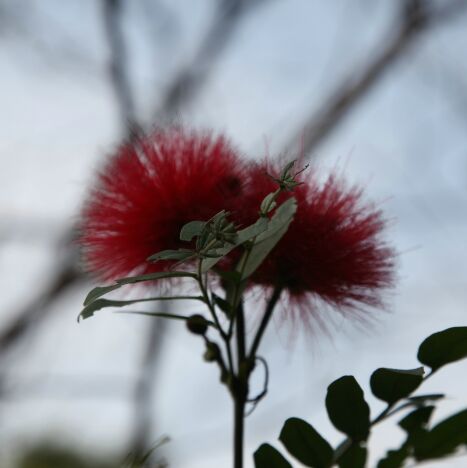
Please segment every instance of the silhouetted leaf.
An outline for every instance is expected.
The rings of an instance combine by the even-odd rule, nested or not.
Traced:
[[[446,419],[438,424],[431,430],[416,438],[414,445],[415,458],[419,461],[444,457],[454,452],[462,446],[467,446],[467,409],[466,409]]]
[[[378,462],[377,468],[400,468],[404,465],[404,461],[412,454],[412,447],[415,442],[417,437],[423,436],[426,431],[426,427],[429,421],[435,406],[419,407],[407,415],[399,422],[399,426],[408,434],[406,440],[399,449],[391,450],[388,451],[385,457]]]
[[[284,445],[290,454],[296,458],[306,466],[318,468],[324,468],[329,466],[333,455],[333,449],[325,439],[308,423],[298,418],[289,418],[285,423],[280,434],[279,439]]]
[[[370,428],[369,407],[364,398],[363,391],[353,376],[344,376],[329,385],[326,400],[326,406],[329,417],[334,426],[354,440],[364,440],[368,437]]]
[[[366,463],[367,455],[367,451],[366,447],[363,447],[356,443],[350,446],[339,459],[338,464],[339,468],[364,468]]]
[[[467,357],[467,327],[452,327],[440,332],[434,333],[423,341],[418,350],[418,358],[420,362],[430,367],[435,371],[445,365]]]
[[[403,466],[404,462],[410,454],[408,446],[404,444],[400,449],[394,450],[389,450],[385,457],[380,460],[377,465],[377,468],[400,468]]]
[[[380,368],[373,372],[370,379],[371,390],[375,396],[391,405],[401,399],[410,395],[420,384],[423,380],[424,371],[422,366],[420,368],[408,370],[403,370],[384,368]]]
[[[405,431],[410,434],[415,432],[425,427],[428,423],[435,407],[433,406],[426,406],[417,409],[413,411],[406,416],[398,423],[401,428]]]
[[[228,315],[230,315],[231,311],[231,307],[229,303],[223,298],[222,298],[214,293],[212,293],[211,292],[212,298],[215,303],[222,311]]]
[[[256,451],[254,454],[254,458],[255,468],[292,468],[292,466],[275,448],[268,444],[262,444]]]

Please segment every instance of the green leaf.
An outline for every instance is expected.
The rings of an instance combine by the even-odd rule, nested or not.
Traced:
[[[367,455],[367,449],[359,444],[354,442],[349,449],[345,451],[338,461],[338,466],[341,468],[364,468],[366,463]]]
[[[215,266],[220,260],[233,250],[236,246],[234,245],[230,245],[222,248],[216,249],[215,250],[216,254],[217,255],[210,258],[203,259],[202,264],[202,273],[205,273]]]
[[[157,301],[178,300],[182,299],[193,300],[197,300],[204,301],[202,296],[173,296],[169,297],[155,297],[131,300],[113,300],[105,299],[101,298],[94,301],[85,306],[79,315],[77,319],[86,319],[94,315],[95,312],[101,309],[109,307],[122,307],[138,303]]]
[[[280,179],[283,179],[289,176],[289,173],[293,166],[295,165],[296,161],[297,160],[293,160],[291,161],[285,165],[281,172],[280,177]]]
[[[403,418],[398,424],[403,430],[409,434],[412,434],[419,431],[420,429],[424,429],[427,425],[435,408],[434,406],[424,406],[413,411]]]
[[[420,362],[430,367],[435,371],[445,365],[467,357],[467,327],[452,327],[440,332],[435,333],[424,340],[420,346],[418,352],[418,358]]]
[[[177,250],[165,250],[152,255],[146,259],[148,260],[146,261],[155,262],[162,260],[174,260],[181,261],[185,260],[190,257],[194,256],[194,252],[189,249],[179,249]]]
[[[330,466],[333,455],[333,449],[329,444],[311,425],[299,418],[289,418],[285,423],[280,434],[279,439],[284,445],[288,452],[306,466],[318,468],[324,468]]]
[[[405,461],[410,454],[408,446],[405,444],[403,444],[402,447],[396,450],[389,450],[384,458],[380,460],[377,465],[377,468],[402,468]]]
[[[261,217],[253,224],[239,231],[238,230],[236,245],[240,245],[247,241],[248,241],[261,234],[268,229],[269,221],[266,217]]]
[[[277,193],[276,192],[272,192],[267,195],[263,200],[260,206],[260,209],[261,213],[267,214],[271,211],[276,207],[277,203],[274,199],[277,195]]]
[[[423,460],[441,458],[453,453],[462,446],[467,446],[467,409],[466,409],[446,419],[438,424],[432,429],[416,439],[414,445],[414,450],[415,458],[420,461]]]
[[[89,304],[100,297],[108,293],[121,287],[121,285],[119,284],[112,284],[114,285],[100,287],[96,287],[91,290],[86,297],[83,304],[85,306]]]
[[[180,240],[189,242],[196,236],[200,235],[206,224],[206,222],[200,221],[191,221],[183,226],[180,233]]]
[[[159,272],[146,274],[118,279],[115,282],[121,286],[129,284],[133,284],[141,282],[152,281],[162,279],[180,277],[178,278],[185,277],[190,278],[197,279],[197,275],[195,273],[183,271],[165,271],[163,272]]]
[[[372,392],[375,396],[391,405],[403,398],[408,396],[422,383],[424,372],[423,367],[409,370],[404,370],[384,368],[380,368],[373,372],[370,379],[370,384]]]
[[[255,468],[292,468],[292,466],[275,448],[268,444],[262,444],[256,451],[254,454],[254,458]]]
[[[117,279],[115,284],[107,286],[93,288],[88,294],[84,301],[83,305],[86,306],[95,300],[104,295],[123,286],[123,285],[132,284],[140,282],[153,281],[161,279],[179,277],[187,277],[196,279],[197,275],[193,273],[181,271],[169,271],[165,272],[159,272]]]
[[[251,276],[287,231],[289,226],[292,221],[297,208],[296,200],[292,196],[278,208],[269,222],[267,230],[258,236],[253,246],[250,251],[244,254],[246,257],[240,260],[238,269],[242,271],[242,280]]]
[[[364,398],[363,391],[353,376],[344,376],[329,385],[326,397],[326,408],[330,419],[334,426],[340,431],[346,434],[352,439],[357,441],[364,440],[368,437],[370,429],[370,412],[369,407]]]
[[[257,241],[258,243],[270,237],[274,237],[276,233],[282,230],[284,226],[288,227],[293,218],[295,214],[297,209],[297,205],[296,201],[294,197],[291,197],[279,206],[269,222],[266,230],[258,236]]]
[[[202,273],[205,273],[215,266],[222,258],[229,254],[232,250],[262,233],[267,229],[269,221],[265,218],[261,218],[253,224],[242,230],[238,231],[235,243],[218,249],[213,249],[216,255],[214,257],[203,260],[202,267]]]

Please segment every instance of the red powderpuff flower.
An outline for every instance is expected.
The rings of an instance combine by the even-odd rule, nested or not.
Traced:
[[[372,204],[362,201],[362,190],[356,187],[349,188],[340,178],[332,175],[321,185],[309,170],[298,177],[302,184],[296,187],[293,193],[289,192],[281,194],[280,203],[292,195],[297,199],[297,212],[287,232],[251,279],[252,284],[275,288],[280,286],[287,292],[292,304],[316,312],[316,301],[320,300],[342,311],[349,310],[358,311],[367,306],[375,307],[383,305],[382,292],[394,282],[394,252],[381,239],[386,224],[381,211]],[[250,168],[244,204],[245,208],[258,207],[265,196],[277,188],[277,184],[267,174],[277,175],[279,171],[264,163]],[[240,214],[244,223],[250,223],[256,219],[258,212],[243,210]]]
[[[152,254],[165,249],[175,249],[188,246],[179,240],[180,229],[186,223],[193,220],[206,220],[223,209],[229,210],[233,208],[236,200],[242,190],[242,165],[236,152],[224,137],[175,127],[140,136],[134,142],[123,144],[100,172],[97,185],[93,190],[85,206],[82,218],[82,233],[80,239],[88,269],[107,281],[134,273],[146,273],[160,271],[171,266],[172,262],[147,263],[146,259]]]

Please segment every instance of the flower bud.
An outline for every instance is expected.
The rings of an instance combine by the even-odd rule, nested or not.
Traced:
[[[206,332],[208,327],[208,323],[207,321],[203,316],[199,314],[196,314],[189,317],[186,322],[187,327],[189,331],[195,334],[200,335],[205,335]]]
[[[220,351],[218,346],[216,343],[208,341],[206,350],[203,356],[206,362],[213,362],[217,360],[220,354]]]

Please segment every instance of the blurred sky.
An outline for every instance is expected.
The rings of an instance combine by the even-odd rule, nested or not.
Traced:
[[[389,299],[390,313],[374,311],[371,325],[363,328],[341,318],[329,318],[335,323],[330,338],[318,330],[309,335],[278,321],[269,331],[261,351],[271,365],[270,393],[247,421],[247,468],[253,467],[250,455],[262,441],[275,442],[286,417],[303,416],[336,444],[341,438],[327,420],[323,401],[328,383],[345,373],[357,376],[375,413],[383,406],[369,395],[368,379],[375,367],[417,367],[416,347],[428,334],[454,325],[466,325],[467,143],[467,17],[465,13],[426,33],[358,104],[334,133],[310,157],[325,172],[338,167],[352,181],[365,185],[368,197],[379,200],[392,221],[388,237],[399,252],[398,286]],[[99,164],[121,138],[122,126],[108,72],[109,50],[104,31],[101,1],[1,0],[0,5],[0,257],[2,327],[14,318],[15,312],[46,284],[62,254],[56,248],[67,228],[77,220],[82,199]],[[325,1],[313,0],[261,0],[240,22],[234,36],[197,96],[177,117],[190,125],[213,128],[226,133],[252,159],[279,152],[307,115],[322,104],[328,94],[373,58],[384,47],[394,31],[399,2],[384,0]],[[24,442],[57,438],[68,440],[82,449],[113,451],[126,444],[132,415],[130,395],[143,350],[147,319],[102,313],[78,326],[76,320],[88,283],[55,302],[51,316],[16,349],[7,366],[9,393],[0,403],[0,445],[3,456],[11,456]],[[230,466],[230,399],[218,382],[217,369],[201,361],[202,343],[176,324],[169,328],[156,377],[154,440],[165,433],[173,439],[165,449],[172,468],[215,468]],[[122,21],[128,51],[131,83],[139,118],[149,124],[164,90],[196,51],[215,13],[215,0],[126,1]],[[446,368],[427,383],[423,392],[447,391],[449,397],[439,405],[435,421],[467,404],[466,362]],[[373,461],[403,437],[393,424],[384,424],[376,429],[370,443]],[[83,388],[96,388],[104,377],[109,387],[86,399],[79,395]],[[426,466],[465,467],[465,458]]]

